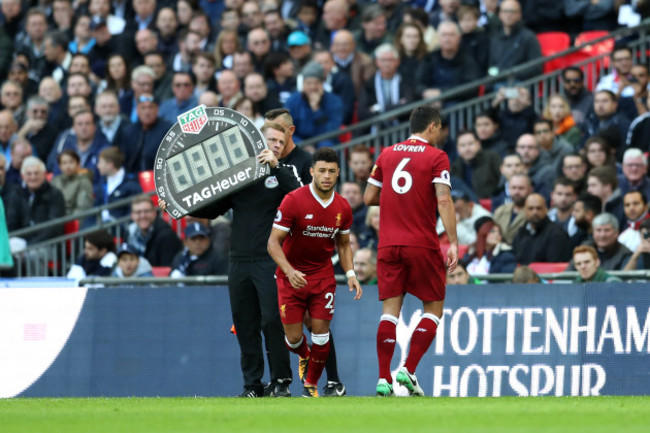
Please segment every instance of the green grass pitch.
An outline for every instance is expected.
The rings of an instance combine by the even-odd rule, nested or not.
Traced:
[[[26,432],[105,433],[135,432],[139,433],[192,432],[280,432],[285,433],[302,432],[456,432],[545,432],[603,432],[650,432],[650,397],[559,397],[519,398],[513,397],[491,398],[382,398],[347,397],[314,399],[298,398],[283,399],[189,398],[108,398],[12,399],[0,400],[0,433]]]

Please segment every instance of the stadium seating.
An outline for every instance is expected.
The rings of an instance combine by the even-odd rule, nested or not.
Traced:
[[[490,212],[492,212],[492,199],[488,198],[484,198],[486,199],[479,199],[479,204],[485,209]]]
[[[541,49],[542,56],[545,57],[559,53],[566,50],[570,47],[570,35],[564,32],[545,32],[537,34],[537,36]],[[548,61],[544,65],[544,72],[545,74],[565,67],[565,61],[563,57]]]
[[[184,239],[186,233],[184,233],[187,223],[186,218],[176,219],[172,218],[167,212],[162,212],[162,216],[163,220],[167,222],[171,226],[175,233],[179,235],[181,239]]]
[[[168,277],[171,271],[171,267],[167,266],[153,266],[152,268],[152,272],[155,277]]]
[[[80,228],[80,224],[79,220],[75,219],[67,222],[64,225],[64,234],[66,235],[78,232]],[[72,239],[70,239],[66,241],[66,254],[70,255],[71,253],[71,249]]]
[[[545,263],[543,262],[533,262],[528,265],[533,271],[539,274],[550,273],[559,273],[564,271],[568,267],[568,262]]]
[[[599,42],[585,46],[581,50],[590,57],[601,56],[599,55],[607,54],[607,56],[603,58],[605,68],[608,68],[610,60],[608,55],[612,52],[615,42],[613,38],[609,38]],[[598,30],[594,31],[586,31],[579,34],[575,40],[574,46],[579,46],[589,42],[609,35],[609,31],[603,31]]]
[[[147,171],[142,171],[138,173],[138,179],[141,187],[144,193],[152,192],[156,190],[153,170],[145,170]],[[158,198],[157,194],[152,195],[152,200],[155,206],[159,205],[158,204]]]

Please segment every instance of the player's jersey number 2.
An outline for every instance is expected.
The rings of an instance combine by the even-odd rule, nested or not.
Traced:
[[[393,174],[391,182],[391,186],[394,191],[399,194],[404,194],[408,192],[412,187],[413,181],[411,174],[404,168],[409,162],[411,158],[405,158],[400,161]]]

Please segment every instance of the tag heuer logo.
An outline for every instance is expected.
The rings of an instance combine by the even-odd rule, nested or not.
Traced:
[[[179,125],[183,133],[199,134],[208,121],[208,117],[205,109],[205,105],[201,105],[182,114],[177,117]]]

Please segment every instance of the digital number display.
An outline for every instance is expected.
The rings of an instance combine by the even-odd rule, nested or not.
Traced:
[[[209,205],[253,184],[270,173],[269,164],[260,164],[257,156],[267,147],[262,133],[249,118],[233,110],[222,107],[208,107],[200,105],[178,116],[178,121],[171,127],[162,140],[155,158],[154,173],[157,195],[166,202],[166,210],[172,217],[177,219]]]
[[[195,185],[199,184],[240,163],[247,160],[250,156],[240,131],[238,127],[234,126],[225,131],[206,140],[170,158],[166,162],[171,175],[175,191],[180,193]]]

